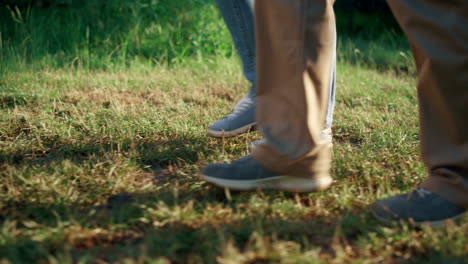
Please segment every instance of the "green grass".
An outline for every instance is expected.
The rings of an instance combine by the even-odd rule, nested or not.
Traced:
[[[135,61],[151,65],[160,65],[184,63],[185,59],[204,61],[213,56],[230,57],[235,53],[229,34],[212,0],[134,0],[130,1],[118,0],[92,0],[82,1],[72,0],[66,1],[54,0],[49,2],[68,5],[48,8],[30,7],[0,6],[0,72],[30,69],[61,69],[114,70],[131,66]],[[351,14],[337,10],[337,24],[339,35],[338,60],[356,65],[384,70],[393,70],[397,72],[414,74],[414,68],[407,44],[394,20],[389,19],[387,14]]]
[[[222,20],[220,20],[215,5],[209,0],[183,0],[179,1],[167,0],[137,0],[133,1],[119,0],[88,0],[86,1],[71,1],[70,6],[50,8],[19,8],[11,6],[0,7],[0,57],[9,67],[62,68],[108,69],[126,66],[136,59],[155,64],[180,62],[189,57],[203,58],[207,55],[227,55],[232,53],[232,45]]]
[[[420,159],[414,69],[407,45],[398,30],[356,32],[339,21],[339,30],[346,28],[339,42],[338,89],[334,126],[333,176],[336,181],[330,189],[320,193],[294,194],[279,192],[228,192],[205,183],[198,178],[198,171],[208,162],[230,161],[247,154],[249,142],[260,138],[258,132],[224,140],[207,138],[207,125],[229,112],[233,104],[246,92],[248,85],[243,79],[226,30],[210,1],[186,1],[185,12],[177,12],[175,1],[111,1],[107,9],[91,10],[103,2],[93,1],[75,9],[33,9],[23,24],[1,15],[0,126],[0,263],[435,263],[466,263],[468,248],[466,219],[438,230],[382,225],[370,215],[368,208],[375,200],[412,189],[425,177],[425,169]],[[151,30],[159,27],[162,33],[158,35]],[[200,44],[195,47],[190,36]],[[90,16],[97,11],[101,16]],[[97,24],[103,19],[103,28]]]
[[[67,70],[12,72],[3,75],[0,117],[0,215],[0,257],[14,263],[29,263],[40,259],[53,263],[105,261],[127,263],[316,263],[464,263],[467,250],[466,223],[437,230],[383,226],[373,219],[366,208],[375,200],[413,188],[425,175],[423,165],[419,159],[416,98],[414,91],[415,78],[343,64],[339,65],[338,85],[339,89],[334,129],[335,139],[333,177],[337,180],[332,188],[322,193],[297,195],[279,192],[227,193],[203,182],[197,177],[199,168],[208,162],[232,160],[246,154],[249,142],[261,138],[255,133],[228,140],[209,139],[204,132],[208,124],[229,111],[230,106],[247,90],[235,59],[219,59],[211,63],[187,62],[183,65],[168,67],[148,67],[140,65],[120,71],[103,71]]]

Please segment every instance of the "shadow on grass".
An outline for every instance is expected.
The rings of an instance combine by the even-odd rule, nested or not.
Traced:
[[[173,263],[187,263],[195,258],[200,263],[217,263],[217,258],[222,255],[229,243],[241,252],[253,251],[248,263],[269,263],[274,260],[278,260],[282,258],[275,250],[275,243],[279,241],[292,241],[302,246],[320,248],[324,258],[332,257],[336,254],[333,236],[341,222],[340,218],[333,217],[325,219],[321,218],[300,219],[293,221],[285,220],[279,217],[274,217],[258,215],[247,217],[241,220],[228,221],[212,224],[206,224],[202,223],[193,225],[180,222],[174,222],[158,228],[144,229],[144,235],[132,241],[126,243],[86,249],[77,249],[73,251],[75,258],[87,256],[109,262],[113,262],[119,259],[129,258],[138,259],[142,254],[150,258],[165,256]],[[351,231],[347,234],[350,238],[359,236]],[[268,252],[266,256],[261,251]],[[373,231],[368,229],[364,233]],[[352,243],[356,241],[348,241]]]
[[[85,230],[78,229],[66,235],[58,233],[59,237],[45,242],[38,242],[28,237],[20,238],[14,241],[8,241],[0,246],[0,254],[15,263],[37,261],[51,256],[60,258],[66,256],[76,262],[84,258],[96,263],[111,263],[124,259],[154,259],[160,257],[167,258],[172,263],[218,263],[220,257],[230,257],[241,254],[248,258],[247,263],[275,263],[288,258],[288,254],[299,255],[310,250],[318,252],[314,257],[327,262],[347,255],[349,259],[366,257],[359,254],[370,254],[374,257],[379,257],[379,252],[367,252],[361,241],[372,241],[372,237],[382,237],[382,225],[372,218],[365,208],[339,210],[328,216],[313,212],[296,219],[275,213],[269,209],[261,214],[238,206],[241,202],[246,206],[251,206],[248,201],[259,192],[232,193],[232,198],[228,198],[223,190],[203,184],[194,190],[189,183],[175,186],[174,180],[168,180],[169,185],[156,191],[145,193],[120,194],[110,197],[106,204],[100,206],[44,204],[33,203],[16,205],[22,216],[41,225],[55,227],[72,222],[79,223]],[[162,203],[170,214],[180,205],[185,205],[189,202],[194,202],[193,212],[205,212],[209,207],[219,205],[223,208],[231,208],[237,217],[221,216],[216,217],[196,216],[191,220],[189,211],[186,217],[176,214],[157,224],[145,216],[144,208],[154,206]],[[464,263],[465,259],[459,256],[444,255],[435,248],[421,248],[403,243],[396,243],[395,254],[385,252],[394,263],[405,261],[400,252],[412,253],[414,262],[439,263],[434,260],[453,263]],[[278,193],[274,192],[261,193],[263,199],[273,202]],[[116,229],[106,234],[90,233],[88,229],[94,230],[107,229]],[[298,195],[282,193],[284,200],[298,200]],[[300,201],[302,206],[313,206],[304,199]],[[308,197],[300,195],[300,199]]]
[[[69,160],[76,164],[80,165],[91,162],[98,162],[112,154],[132,155],[140,165],[155,171],[174,163],[182,161],[189,164],[192,164],[199,160],[198,154],[203,153],[210,154],[213,150],[207,143],[207,139],[182,135],[174,137],[168,140],[154,139],[146,139],[124,140],[120,142],[116,140],[98,138],[93,142],[91,138],[85,142],[78,142],[70,143],[65,140],[41,140],[40,146],[35,149],[20,149],[13,152],[0,152],[0,165],[4,164],[13,165],[22,165],[26,164],[35,165],[47,165],[65,160]],[[21,133],[31,133],[26,130]]]
[[[29,238],[19,239],[12,241],[0,246],[0,254],[15,263],[26,263],[49,257],[62,257],[69,254],[75,263],[84,257],[96,263],[112,263],[127,258],[133,259],[165,257],[173,263],[187,263],[191,261],[198,263],[217,263],[217,258],[222,255],[228,244],[242,252],[251,250],[249,263],[271,263],[284,257],[275,252],[277,242],[291,241],[301,247],[320,249],[320,256],[326,259],[335,257],[342,241],[338,241],[336,237],[338,231],[341,240],[345,239],[350,245],[357,243],[359,237],[375,231],[376,226],[370,226],[366,223],[367,215],[362,212],[352,213],[345,211],[331,217],[323,217],[312,216],[295,220],[285,220],[281,217],[260,215],[249,215],[240,219],[220,219],[214,222],[210,218],[198,223],[189,223],[182,221],[172,221],[167,224],[156,227],[150,224],[133,224],[124,232],[116,232],[107,235],[85,234],[74,234],[73,240],[66,236],[53,241],[43,242],[37,242]],[[81,214],[70,208],[62,212],[49,208],[65,222],[82,216],[92,225],[107,218],[115,225],[122,225],[143,217],[136,203],[144,196],[119,198],[118,205],[107,205],[91,217],[83,209]],[[164,193],[152,193],[154,203],[159,199],[154,200],[155,196],[166,200],[170,194]],[[199,207],[205,207],[210,204],[205,202]],[[97,208],[88,208],[89,212]],[[367,225],[365,229],[361,229],[363,225]],[[224,203],[230,203],[224,199]]]

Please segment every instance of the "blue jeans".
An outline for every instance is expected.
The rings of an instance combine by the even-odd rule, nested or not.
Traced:
[[[247,80],[251,83],[250,96],[254,97],[256,93],[256,51],[255,42],[254,11],[254,0],[215,0],[226,24],[231,34],[233,41],[242,63],[243,73]],[[335,53],[333,65],[334,70],[332,71],[330,93],[326,119],[325,120],[324,129],[331,128],[333,117],[335,98],[335,73],[336,55]],[[335,43],[335,51],[336,49],[336,41]]]

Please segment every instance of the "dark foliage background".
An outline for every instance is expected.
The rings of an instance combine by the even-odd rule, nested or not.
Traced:
[[[106,68],[128,64],[135,60],[141,60],[151,63],[178,63],[189,57],[195,57],[202,60],[211,56],[230,56],[236,53],[229,35],[213,0],[0,0],[0,57],[4,62],[0,67],[19,65],[34,65],[38,67],[61,67],[75,64],[89,69]],[[337,20],[339,60],[354,63],[367,63],[371,65],[386,68],[404,68],[408,59],[389,50],[407,50],[408,46],[399,27],[384,0],[369,0],[365,1],[337,0],[335,8]]]
[[[356,0],[358,1],[350,0],[337,0],[335,5],[337,9],[345,11],[375,12],[390,12],[385,0]],[[81,5],[85,4],[86,0],[0,0],[0,5],[13,5],[26,6],[30,5],[43,7],[56,6],[64,6]]]

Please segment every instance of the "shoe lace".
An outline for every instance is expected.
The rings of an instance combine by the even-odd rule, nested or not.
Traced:
[[[235,105],[234,110],[231,114],[227,115],[226,118],[231,119],[232,119],[236,117],[241,113],[242,113],[245,111],[249,108],[255,103],[255,101],[248,97],[244,97]]]
[[[427,195],[431,194],[431,191],[428,190],[421,187],[417,187],[414,191],[416,193],[422,198],[423,198]]]

